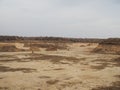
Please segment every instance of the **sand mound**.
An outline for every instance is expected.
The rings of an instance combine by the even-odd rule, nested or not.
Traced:
[[[116,54],[120,54],[120,39],[118,38],[111,39],[113,38],[109,39],[107,39],[103,41],[100,43],[99,44],[93,51],[93,52],[100,53],[105,53]]]
[[[14,45],[7,45],[5,46],[0,46],[0,52],[15,52],[20,51],[24,51],[24,50],[16,48]]]
[[[66,50],[67,49],[67,45],[64,43],[59,43],[61,44],[55,43],[32,43],[31,45],[27,43],[28,44],[25,43],[24,47],[30,47],[30,46],[34,48],[43,48],[47,50],[45,51],[55,51],[59,49],[60,50]],[[40,49],[35,49],[38,50]]]

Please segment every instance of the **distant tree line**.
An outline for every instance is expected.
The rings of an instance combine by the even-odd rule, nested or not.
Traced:
[[[0,41],[3,42],[7,42],[11,41],[9,42],[14,41],[32,41],[30,40],[37,41],[41,41],[54,42],[75,42],[73,43],[77,42],[90,43],[99,43],[103,41],[104,39],[90,38],[72,38],[58,37],[26,37],[12,36],[0,36]]]
[[[120,38],[111,38],[104,40],[100,42],[100,44],[104,44],[111,45],[120,45]]]
[[[24,38],[23,37],[15,36],[0,36],[0,41],[4,42],[5,41],[11,41],[20,40],[24,40]]]

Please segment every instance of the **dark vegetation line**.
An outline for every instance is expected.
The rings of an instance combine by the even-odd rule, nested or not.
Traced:
[[[60,42],[80,42],[87,43],[85,42],[90,43],[98,43],[104,40],[104,39],[90,38],[72,38],[58,37],[27,37],[13,36],[0,36],[0,42],[5,42],[18,41],[24,41],[22,40],[27,41],[31,40],[36,41],[47,41]]]
[[[111,45],[120,45],[120,38],[111,38],[104,40],[100,42],[100,44],[104,44]]]
[[[111,38],[105,39],[91,38],[73,38],[59,37],[27,37],[13,36],[0,36],[0,42],[10,42],[19,41],[17,42],[22,41],[26,41],[27,42],[32,40],[33,41],[39,41],[54,42],[74,42],[75,43],[76,42],[89,43],[93,43],[108,44],[113,44],[111,45],[115,44],[116,46],[116,44],[120,45],[120,38]]]

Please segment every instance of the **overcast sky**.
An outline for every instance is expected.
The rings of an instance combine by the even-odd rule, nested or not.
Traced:
[[[10,35],[29,36],[49,36],[68,37],[73,37],[92,38],[103,38],[116,37],[120,37],[120,0],[0,0],[0,35]]]

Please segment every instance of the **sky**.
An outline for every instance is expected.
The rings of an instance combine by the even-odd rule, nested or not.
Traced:
[[[46,36],[65,37],[86,38],[103,38],[120,37],[120,0],[0,0],[0,35],[9,35],[28,36]]]

